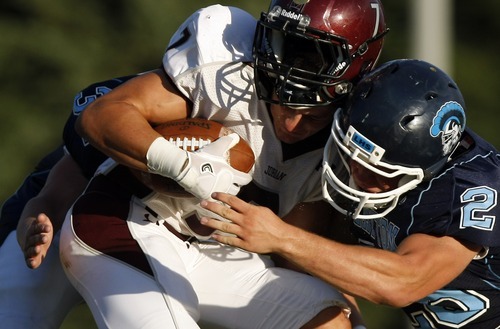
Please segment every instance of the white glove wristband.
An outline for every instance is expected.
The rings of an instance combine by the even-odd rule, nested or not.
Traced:
[[[153,141],[148,150],[146,155],[147,165],[149,172],[172,178],[177,178],[184,166],[188,158],[188,156],[186,152],[162,137],[159,137]]]

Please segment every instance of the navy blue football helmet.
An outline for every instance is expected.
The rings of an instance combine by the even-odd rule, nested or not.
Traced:
[[[433,65],[424,61],[404,59],[388,62],[364,77],[349,97],[346,107],[338,110],[335,115],[330,138],[324,152],[322,183],[324,196],[338,210],[354,217],[365,218],[382,217],[395,207],[400,196],[413,188],[418,184],[435,176],[449,160],[453,152],[460,143],[466,121],[464,99],[455,82],[445,73]],[[349,179],[350,163],[353,161],[374,173],[389,179],[398,179],[398,187],[387,192],[371,193],[362,190]],[[368,215],[363,209],[375,209],[377,213]]]

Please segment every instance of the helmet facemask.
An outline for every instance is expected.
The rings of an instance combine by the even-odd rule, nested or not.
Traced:
[[[354,127],[349,126],[345,134],[341,128],[339,120],[341,110],[338,110],[335,114],[331,135],[324,150],[322,181],[323,196],[336,210],[353,218],[370,219],[383,217],[395,208],[401,195],[416,187],[424,178],[424,171],[419,168],[413,168],[384,162],[383,157],[385,150],[362,135]],[[378,193],[372,193],[361,190],[348,178],[351,171],[349,161],[355,161],[366,169],[389,180],[400,176],[398,187],[390,191]]]
[[[340,79],[351,63],[348,48],[347,40],[326,32],[308,27],[307,15],[297,22],[282,18],[273,11],[281,9],[276,7],[268,13],[263,13],[261,19],[258,24],[254,42],[254,54],[255,76],[259,97],[267,102],[293,107],[304,107],[323,106],[331,104],[339,95],[346,94],[351,90],[351,83]]]

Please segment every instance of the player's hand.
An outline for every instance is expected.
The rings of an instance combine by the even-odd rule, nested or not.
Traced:
[[[219,242],[250,251],[264,254],[278,252],[282,245],[286,230],[290,226],[284,222],[268,208],[254,205],[246,202],[235,196],[223,193],[214,193],[213,197],[215,201],[204,200],[200,203],[202,207],[209,210],[228,221],[222,221],[215,218],[203,217],[200,220],[202,224],[225,234],[214,233],[212,237]]]
[[[212,192],[223,192],[235,195],[239,192],[241,186],[248,184],[252,179],[250,175],[232,168],[228,162],[229,150],[239,142],[239,135],[233,133],[224,136],[194,152],[188,152],[188,158],[186,166],[175,179],[184,189],[200,199],[210,199]]]
[[[35,218],[31,218],[31,223],[27,228],[25,234],[24,245],[22,249],[27,266],[32,269],[35,269],[39,267],[43,261],[51,244],[53,237],[53,226],[48,216],[42,213]]]

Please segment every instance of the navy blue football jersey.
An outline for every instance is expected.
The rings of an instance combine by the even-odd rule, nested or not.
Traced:
[[[353,229],[361,243],[372,245],[382,249],[394,251],[401,242],[411,234],[420,233],[436,236],[451,236],[463,241],[469,241],[484,247],[482,255],[475,258],[457,278],[441,289],[404,309],[415,328],[498,328],[500,324],[500,224],[495,221],[500,215],[500,205],[498,205],[498,192],[500,188],[500,155],[495,148],[471,131],[467,129],[463,144],[465,149],[449,162],[439,174],[429,181],[421,184],[400,198],[398,206],[383,218],[368,220],[354,219]]]
[[[92,101],[105,94],[136,75],[131,75],[92,84],[80,92],[75,96],[72,111],[65,125],[63,133],[63,138],[64,146],[62,145],[46,156],[38,163],[33,172],[28,175],[15,193],[5,201],[2,207],[0,215],[0,247],[9,233],[16,229],[21,214],[24,207],[29,200],[37,195],[43,187],[51,169],[59,160],[64,154],[64,147],[82,169],[83,173],[87,178],[91,178],[97,168],[106,158],[106,156],[91,146],[77,134],[74,128],[75,122],[79,115]]]

